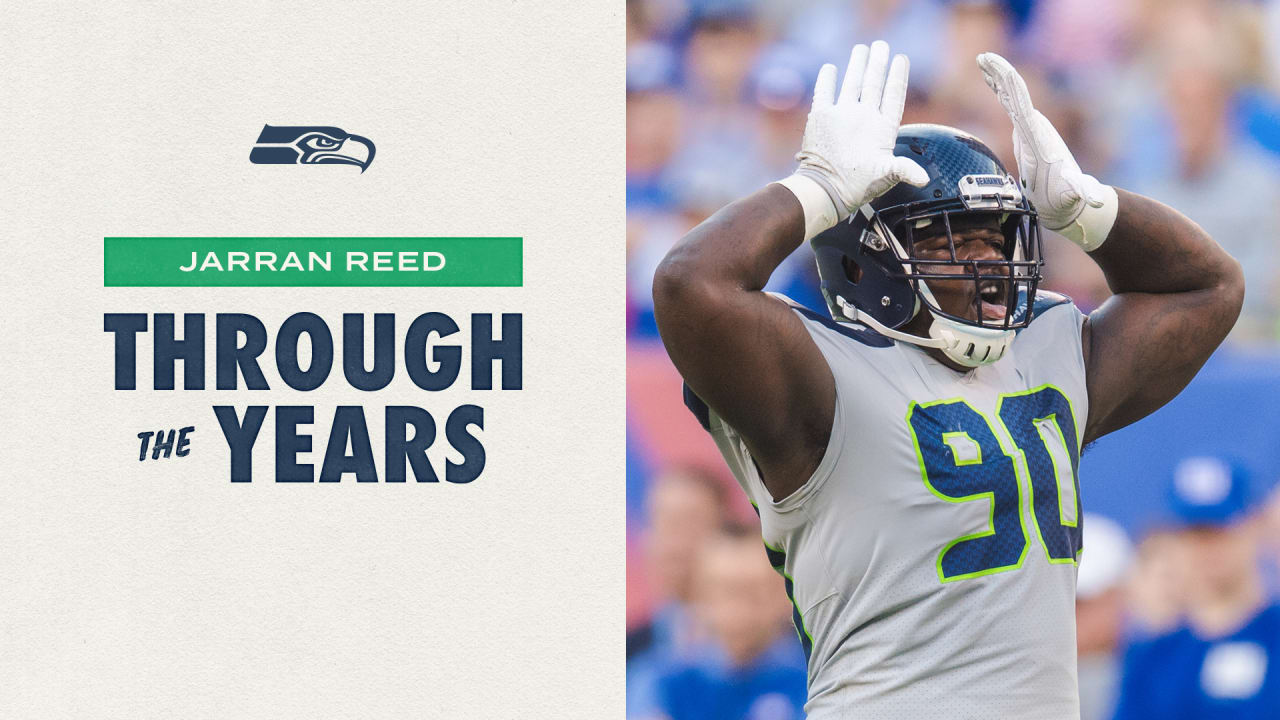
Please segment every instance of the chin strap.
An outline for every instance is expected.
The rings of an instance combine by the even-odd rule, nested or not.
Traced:
[[[940,349],[946,357],[960,365],[972,368],[994,363],[1003,357],[1016,336],[1015,330],[977,327],[939,316],[930,309],[933,320],[929,328],[929,339],[890,329],[838,295],[836,301],[843,315],[851,321],[864,324],[884,336],[919,346]],[[877,234],[891,246],[907,273],[913,270],[908,254],[892,233],[878,229]],[[938,302],[925,282],[917,281],[916,286],[919,296],[916,301],[915,314],[921,310],[921,297],[931,306],[938,307]],[[874,211],[868,203],[860,208],[863,215],[870,220],[874,218]]]
[[[883,336],[923,347],[940,349],[951,360],[965,367],[978,367],[996,362],[1004,356],[1016,336],[1016,332],[1011,329],[1006,330],[973,327],[933,314],[928,339],[889,328],[846,301],[843,297],[837,296],[836,301],[842,312],[848,320],[866,325]]]
[[[891,329],[884,325],[868,314],[859,310],[842,297],[837,296],[836,300],[843,314],[849,321],[864,324],[883,336],[921,346],[941,349],[947,347],[947,342],[941,339],[925,338]]]

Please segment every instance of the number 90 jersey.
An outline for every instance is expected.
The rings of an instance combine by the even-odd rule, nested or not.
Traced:
[[[916,347],[795,307],[834,374],[837,395],[831,439],[818,469],[798,491],[776,503],[767,492],[739,434],[693,398],[689,398],[760,515],[766,549],[794,604],[794,619],[808,658],[809,718],[880,719],[932,717],[1030,720],[1078,718],[1074,600],[1077,562],[1081,552],[1081,516],[1076,467],[1088,409],[1080,332],[1084,316],[1067,298],[1042,292],[1036,297],[1034,318],[1001,361],[964,373],[947,368]]]

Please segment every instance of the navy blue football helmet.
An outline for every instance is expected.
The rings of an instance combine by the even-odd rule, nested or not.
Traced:
[[[1040,281],[1042,265],[1039,226],[1034,209],[992,151],[976,137],[954,128],[926,123],[901,126],[893,154],[910,158],[926,169],[931,181],[921,189],[902,182],[811,241],[824,295],[835,320],[862,322],[882,332],[902,327],[924,308],[933,314],[936,340],[916,343],[941,348],[964,365],[976,366],[1000,359],[1017,329],[1031,322],[1030,302]],[[1004,237],[1001,260],[957,260],[953,227],[978,221],[997,222]],[[955,281],[967,276],[973,283],[977,321],[949,313],[939,306],[926,284],[931,280]],[[933,237],[945,232],[951,259],[930,258],[917,264],[914,243],[923,230]],[[998,320],[983,318],[983,297],[1005,304],[1004,316]],[[890,336],[915,342],[914,337],[891,331]],[[942,271],[958,267],[961,274]]]

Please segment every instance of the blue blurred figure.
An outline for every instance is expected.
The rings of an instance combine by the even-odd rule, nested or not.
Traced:
[[[1083,546],[1085,550],[1079,561],[1076,594],[1077,672],[1080,695],[1081,720],[1104,720],[1113,714],[1119,685],[1121,667],[1118,649],[1122,643],[1125,614],[1125,586],[1133,561],[1133,547],[1125,531],[1111,519],[1094,513],[1084,513]]]
[[[662,181],[662,173],[677,148],[683,112],[678,92],[679,58],[670,47],[654,42],[640,42],[628,48],[626,81],[627,143],[626,199],[628,212],[662,210],[670,207],[673,201]]]
[[[628,718],[649,718],[658,715],[658,681],[669,668],[701,659],[712,651],[709,633],[694,608],[697,560],[706,544],[714,538],[726,519],[726,500],[724,486],[713,476],[693,467],[676,466],[666,469],[654,479],[646,499],[648,527],[643,532],[642,541],[653,588],[662,602],[648,624],[629,633],[627,639],[627,692],[626,713]]]
[[[842,68],[848,58],[849,50],[856,43],[882,38],[894,49],[907,55],[911,61],[912,87],[931,88],[944,74],[948,39],[944,33],[948,23],[947,0],[864,0],[858,3],[847,0],[819,0],[812,3],[802,4],[787,20],[783,36],[786,41],[814,52],[822,61],[835,63]]]
[[[1268,597],[1259,564],[1258,525],[1250,511],[1252,503],[1250,479],[1242,467],[1214,457],[1187,458],[1176,467],[1172,487],[1172,510],[1178,522],[1179,553],[1185,566],[1186,616],[1181,626],[1167,634],[1133,645],[1127,654],[1116,720],[1164,718],[1232,719],[1275,718],[1280,712],[1280,605]]]
[[[1205,13],[1206,4],[1172,3],[1160,16],[1161,26],[1152,29],[1152,73],[1144,76],[1141,84],[1124,89],[1126,110],[1111,111],[1110,117],[1123,120],[1121,148],[1109,176],[1122,186],[1175,207],[1204,228],[1243,266],[1246,282],[1245,305],[1232,337],[1248,340],[1275,340],[1280,310],[1280,253],[1272,236],[1255,232],[1257,227],[1275,227],[1280,221],[1280,163],[1250,133],[1270,143],[1269,130],[1257,117],[1268,112],[1268,106],[1253,90],[1241,94],[1243,69],[1239,53],[1224,50],[1245,42],[1223,18]]]
[[[659,716],[674,720],[802,720],[807,693],[806,661],[795,631],[790,627],[791,605],[779,576],[769,564],[758,533],[747,529],[727,529],[709,542],[698,555],[695,585],[695,607],[710,631],[716,646],[714,655],[676,665],[658,682]]]

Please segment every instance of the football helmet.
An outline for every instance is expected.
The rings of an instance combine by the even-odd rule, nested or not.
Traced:
[[[851,214],[848,219],[811,239],[824,296],[834,320],[861,323],[888,337],[926,347],[938,348],[959,365],[975,367],[996,362],[1004,355],[1018,330],[1031,322],[1031,302],[1041,278],[1042,261],[1038,220],[1034,208],[992,151],[976,137],[955,128],[927,123],[901,126],[893,153],[913,160],[927,170],[930,182],[919,188],[902,182]],[[1004,239],[999,259],[958,259],[952,226],[983,222],[998,227]],[[931,281],[964,282],[973,282],[972,298],[977,320],[941,308],[928,286]],[[934,237],[945,235],[950,258],[931,253],[927,260],[917,255],[915,240],[927,235]],[[896,330],[924,310],[934,316],[927,338]],[[984,318],[983,301],[1005,307],[1001,318]]]

